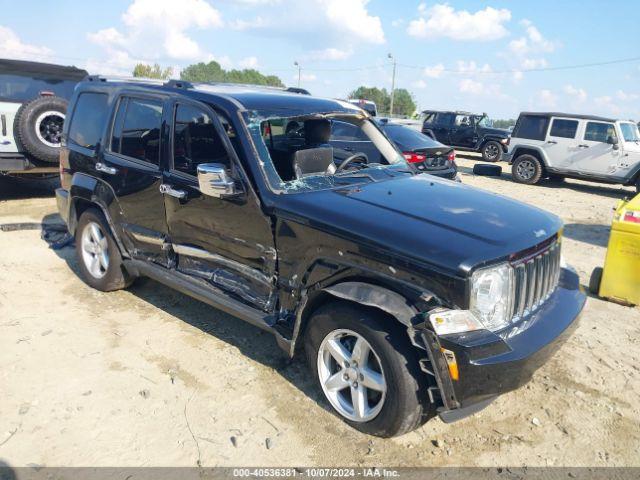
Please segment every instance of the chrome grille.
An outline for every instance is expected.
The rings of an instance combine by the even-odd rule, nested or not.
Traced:
[[[557,286],[560,273],[560,254],[561,250],[559,242],[554,242],[551,246],[540,252],[512,263],[515,275],[515,290],[513,310],[513,318],[519,318],[531,312],[547,299]]]

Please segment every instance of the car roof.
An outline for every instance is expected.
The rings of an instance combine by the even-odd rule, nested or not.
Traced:
[[[464,111],[460,111],[440,110],[425,110],[421,113],[445,113],[457,115],[477,116],[481,116],[482,114],[475,113]]]
[[[79,81],[88,75],[87,71],[73,66],[67,66],[36,62],[7,59],[0,59],[0,72],[7,74],[25,74],[46,75],[65,80],[66,79]]]
[[[104,77],[100,76],[87,77],[82,86],[93,83],[102,87],[106,86],[121,87],[134,86],[138,88],[148,88],[154,90],[171,91],[189,96],[208,97],[212,100],[219,99],[227,100],[232,99],[236,105],[248,110],[259,110],[272,112],[283,111],[292,111],[296,115],[301,115],[306,113],[333,112],[358,113],[360,109],[346,102],[332,99],[311,96],[306,90],[302,89],[227,83],[199,83],[176,80],[165,81],[152,79]]]
[[[617,120],[612,118],[597,116],[594,115],[576,114],[557,112],[521,112],[520,116],[528,115],[526,116],[537,116],[560,117],[569,118],[590,120],[608,122],[616,122]]]

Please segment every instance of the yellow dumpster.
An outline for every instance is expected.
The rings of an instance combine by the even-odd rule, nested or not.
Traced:
[[[619,303],[636,305],[640,304],[640,194],[630,201],[623,200],[619,202],[615,210],[604,268],[598,267],[592,273],[589,286],[592,293]]]

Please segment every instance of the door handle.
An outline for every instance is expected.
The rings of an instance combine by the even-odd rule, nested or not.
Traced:
[[[110,167],[100,162],[99,162],[95,164],[95,169],[98,171],[113,175],[117,174],[117,169],[113,167]]]
[[[578,148],[589,148],[589,146],[585,144],[582,144],[578,145]]]
[[[552,144],[557,144],[557,141],[550,140],[545,143]]]
[[[159,188],[160,192],[160,193],[169,195],[176,198],[181,199],[183,199],[187,197],[187,192],[183,190],[175,189],[170,185],[165,184],[161,184]]]

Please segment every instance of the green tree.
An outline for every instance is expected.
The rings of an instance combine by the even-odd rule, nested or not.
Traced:
[[[386,89],[380,89],[376,87],[371,87],[361,86],[348,94],[348,99],[362,99],[372,101],[375,103],[379,112],[389,112],[390,97]]]
[[[134,67],[133,72],[133,77],[139,77],[161,79],[166,79],[170,78],[173,73],[173,70],[170,66],[164,69],[163,70],[159,64],[150,65],[146,64],[140,63]]]
[[[379,113],[388,114],[390,109],[390,93],[384,88],[380,89],[376,87],[369,87],[361,86],[348,94],[348,98],[353,99],[364,99],[372,101],[376,103]],[[412,95],[407,89],[396,89],[394,97],[394,115],[412,116],[416,109],[416,105]]]
[[[394,103],[392,115],[396,115],[410,117],[415,113],[417,107],[412,94],[408,90],[404,89],[396,89],[394,96]]]
[[[496,128],[506,129],[510,127],[511,126],[515,125],[516,121],[517,120],[511,119],[498,119],[493,121],[493,126]]]
[[[217,82],[238,83],[284,87],[284,85],[279,77],[271,75],[266,76],[254,69],[233,70],[227,71],[222,68],[219,63],[212,61],[208,63],[202,62],[188,66],[182,71],[180,76],[182,80],[196,82]]]

